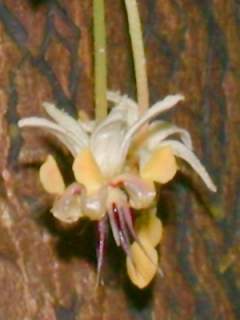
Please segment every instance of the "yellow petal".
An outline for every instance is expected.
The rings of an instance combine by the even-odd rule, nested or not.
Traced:
[[[81,151],[75,159],[73,165],[73,172],[75,177],[77,181],[85,186],[87,190],[87,193],[90,194],[95,192],[100,188],[103,183],[103,178],[99,168],[90,150],[86,148]]]
[[[76,222],[83,216],[82,212],[81,207],[82,198],[84,198],[84,191],[81,185],[77,184],[78,183],[74,183],[69,186],[66,189],[62,195],[55,200],[52,208],[51,211],[54,217],[66,224],[72,224]]]
[[[140,238],[144,238],[148,239],[153,246],[157,246],[160,242],[162,238],[162,232],[163,230],[161,220],[152,212],[146,212],[145,214],[140,216],[136,223],[136,227],[137,233]]]
[[[166,183],[172,179],[175,175],[177,170],[177,165],[175,157],[170,147],[162,147],[164,148],[157,149],[153,152],[150,158],[145,165],[141,168],[140,172],[142,177],[147,180],[158,182],[162,184]]]
[[[108,188],[100,188],[99,191],[94,194],[88,195],[89,196],[83,198],[82,203],[82,208],[84,216],[93,221],[98,221],[102,219],[106,213],[107,189]]]
[[[61,173],[55,160],[53,156],[49,155],[44,163],[41,165],[39,175],[40,173],[40,180],[44,189],[49,193],[54,194],[61,194],[64,192],[65,188],[64,180],[63,179]]]
[[[131,281],[133,282],[133,284],[142,289],[148,285],[152,280],[157,271],[158,265],[158,259],[157,252],[151,244],[151,243],[144,238],[140,238],[141,243],[147,253],[147,255],[139,245],[136,241],[130,246],[130,255],[127,259],[126,263],[127,267],[127,272]]]

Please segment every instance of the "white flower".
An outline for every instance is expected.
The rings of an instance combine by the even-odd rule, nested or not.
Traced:
[[[71,153],[74,158],[72,169],[76,180],[72,185],[65,187],[64,181],[53,157],[49,156],[40,169],[40,179],[46,191],[57,195],[51,211],[56,218],[66,223],[72,223],[83,217],[98,221],[99,236],[98,255],[98,272],[101,268],[103,257],[103,250],[108,220],[112,230],[113,236],[117,245],[122,247],[127,256],[127,267],[130,280],[139,287],[145,287],[152,279],[157,270],[157,256],[155,247],[160,241],[160,232],[156,235],[160,221],[155,214],[149,213],[155,205],[155,189],[154,182],[164,184],[173,178],[178,168],[175,157],[183,159],[196,171],[208,188],[212,191],[216,191],[216,187],[203,166],[192,151],[192,142],[189,133],[185,130],[164,121],[155,120],[161,113],[172,108],[185,98],[180,94],[168,96],[155,104],[142,115],[139,114],[138,105],[126,96],[122,96],[117,93],[108,92],[108,100],[116,105],[103,122],[76,120],[50,103],[43,103],[44,108],[53,121],[37,117],[26,118],[19,121],[19,127],[31,127],[42,128],[56,137]],[[147,216],[151,227],[142,227],[140,232],[135,231],[131,208],[137,210],[137,216],[141,215],[140,210],[147,209],[148,213],[142,214]],[[147,128],[143,129],[146,124],[149,124]],[[143,219],[145,225],[147,220]]]

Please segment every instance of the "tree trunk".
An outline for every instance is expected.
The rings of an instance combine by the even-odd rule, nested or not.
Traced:
[[[179,0],[138,0],[143,21],[151,99],[152,103],[168,94],[182,92],[186,98],[183,105],[167,115],[168,119],[190,131],[192,135],[196,152],[208,169],[218,187],[217,194],[210,194],[188,167],[173,182],[160,191],[159,212],[164,224],[164,238],[159,250],[164,277],[158,276],[151,287],[143,291],[138,291],[128,282],[121,252],[110,245],[108,262],[103,273],[104,285],[95,290],[96,273],[94,227],[81,226],[67,231],[56,224],[49,211],[52,199],[44,193],[38,178],[38,167],[48,153],[55,153],[64,168],[69,167],[71,160],[61,146],[57,146],[39,130],[20,131],[16,124],[20,118],[32,115],[44,115],[41,103],[49,100],[76,117],[78,110],[84,110],[93,116],[93,79],[92,60],[91,1],[65,0],[34,1],[0,0],[0,149],[2,155],[0,159],[1,180],[0,211],[0,319],[15,320],[76,320],[155,319],[159,320],[226,319],[240,319],[240,247],[239,243],[240,211],[240,153],[239,127],[240,121],[239,103],[240,99],[240,3],[233,0]],[[135,86],[127,24],[122,0],[107,0],[107,8],[109,89],[118,90],[135,98]]]

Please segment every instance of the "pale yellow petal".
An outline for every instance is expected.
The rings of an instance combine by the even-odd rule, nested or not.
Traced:
[[[107,188],[103,188],[105,187],[99,189],[96,193],[89,195],[85,197],[84,198],[82,202],[82,209],[84,216],[93,221],[98,221],[102,219],[106,213],[107,209],[106,207],[107,195]]]
[[[65,186],[63,178],[56,162],[53,156],[49,155],[44,163],[41,165],[39,175],[40,173],[40,180],[43,187],[48,193],[55,194],[59,194],[59,195],[63,193],[65,189]]]
[[[73,172],[75,177],[77,181],[85,186],[88,194],[91,194],[95,192],[100,188],[103,183],[103,178],[99,168],[90,150],[88,149],[83,149],[78,155],[75,159],[73,165]]]
[[[140,238],[144,238],[148,239],[153,246],[157,246],[160,242],[162,238],[162,234],[163,230],[161,220],[157,217],[155,213],[151,212],[146,212],[145,214],[140,216],[136,223],[136,227],[137,233]]]
[[[166,183],[172,179],[175,175],[177,171],[177,165],[175,157],[170,147],[167,146],[162,148],[154,150],[150,158],[143,166],[140,170],[140,173],[143,178],[147,180],[154,181],[162,184]]]
[[[130,254],[127,258],[126,264],[127,266],[127,272],[129,277],[133,284],[142,289],[148,285],[152,280],[156,273],[158,269],[158,259],[157,252],[148,240],[144,238],[140,238],[141,243],[144,248],[146,252],[146,254],[138,243],[136,242],[133,243],[130,248]]]
[[[69,186],[66,189],[62,195],[55,200],[52,208],[51,211],[54,217],[60,221],[67,224],[72,224],[78,221],[83,215],[81,208],[81,203],[85,196],[85,192],[84,187],[78,184],[79,183],[74,183]]]

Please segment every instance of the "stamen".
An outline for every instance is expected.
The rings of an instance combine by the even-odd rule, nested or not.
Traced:
[[[97,288],[100,282],[101,272],[103,266],[105,250],[106,246],[106,240],[108,233],[108,229],[107,218],[105,217],[104,219],[100,220],[97,224],[97,237],[98,235],[97,244],[97,277],[96,286]]]
[[[114,216],[114,212],[113,214],[112,210],[108,210],[108,214],[111,227],[111,228],[113,235],[115,241],[117,246],[120,246],[120,241],[118,227],[115,220]]]
[[[121,225],[120,220],[119,211],[115,203],[113,203],[112,206],[112,210],[115,221],[116,224],[118,229],[121,229]]]
[[[129,244],[129,242],[128,244],[124,236],[122,231],[119,230],[119,236],[121,247],[125,253],[126,255],[130,257]]]
[[[128,246],[130,245],[129,232],[127,228],[127,227],[124,217],[124,210],[121,206],[118,212],[118,217],[120,225],[120,228],[123,234],[124,238],[125,238],[128,245]]]

